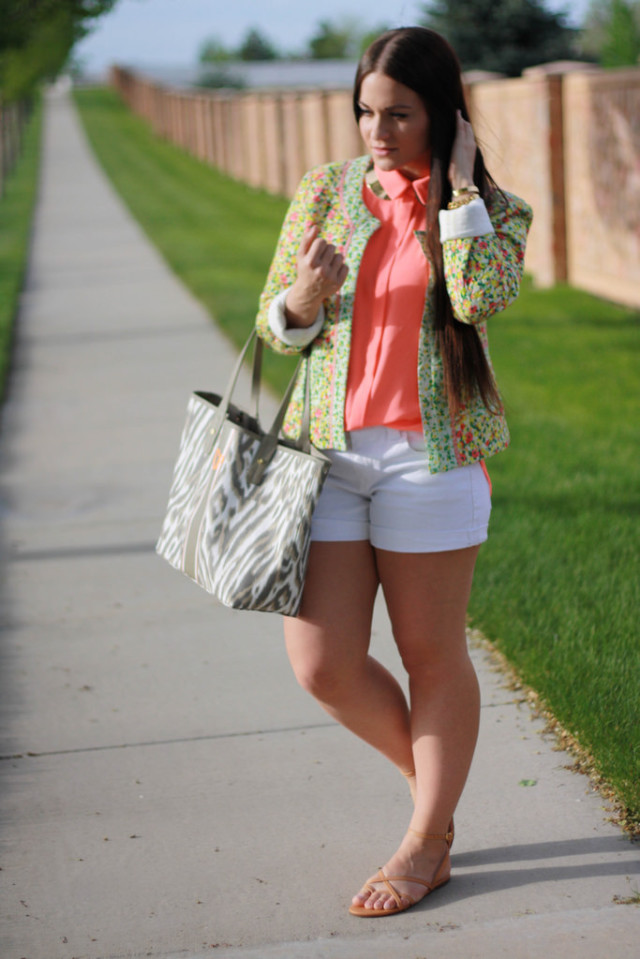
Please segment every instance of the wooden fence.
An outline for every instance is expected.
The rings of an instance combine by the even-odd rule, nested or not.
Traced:
[[[475,131],[493,176],[502,187],[524,197],[534,207],[534,219],[525,266],[541,287],[564,281],[613,301],[640,307],[640,68],[605,71],[593,69],[562,74],[538,67],[519,79],[486,81],[467,86],[467,97]],[[168,88],[122,68],[112,69],[112,82],[130,108],[150,123],[156,133],[240,181],[290,197],[305,170],[317,164],[356,156],[364,150],[353,117],[350,91],[184,91]]]

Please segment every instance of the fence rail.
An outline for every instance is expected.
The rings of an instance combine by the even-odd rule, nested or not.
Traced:
[[[528,246],[526,268],[541,287],[563,281],[617,302],[640,308],[640,68],[605,71],[594,69],[558,75],[540,68],[519,79],[486,81],[467,86],[467,97],[474,128],[494,178],[502,187],[526,198],[534,207],[534,221]],[[314,165],[355,156],[364,151],[353,117],[350,91],[183,91],[167,88],[136,73],[115,66],[110,79],[132,111],[144,118],[156,133],[240,181],[291,197],[303,173]]]

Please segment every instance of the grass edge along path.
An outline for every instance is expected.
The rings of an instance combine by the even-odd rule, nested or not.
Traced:
[[[42,103],[38,97],[26,126],[21,153],[13,170],[6,180],[4,194],[0,199],[0,400],[4,397],[10,368],[14,323],[16,317],[28,259],[33,214],[37,197],[42,123]]]
[[[629,823],[640,823],[640,692],[637,681],[640,665],[637,632],[639,542],[637,524],[640,465],[637,458],[639,413],[637,393],[640,315],[566,287],[534,291],[527,282],[517,303],[491,321],[492,354],[506,404],[513,440],[511,451],[488,461],[495,488],[490,540],[481,550],[470,609],[472,625],[488,637],[563,728],[593,760],[593,770],[614,789]],[[237,344],[249,330],[287,202],[233,181],[155,137],[141,120],[131,115],[110,90],[83,90],[75,94],[83,121],[98,158],[133,213],[179,277],[188,285]],[[266,371],[279,389],[286,376]]]
[[[571,760],[564,764],[564,768],[584,776],[589,780],[591,789],[599,794],[607,803],[602,807],[608,821],[614,823],[624,830],[632,840],[640,840],[640,820],[622,800],[614,787],[601,772],[598,761],[558,720],[541,694],[524,682],[521,674],[496,644],[491,641],[477,628],[469,628],[468,635],[470,646],[480,649],[487,655],[492,666],[500,674],[504,688],[513,693],[513,703],[526,706],[532,718],[543,720],[544,725],[539,734],[544,738],[550,737],[555,741],[554,749],[568,754]]]

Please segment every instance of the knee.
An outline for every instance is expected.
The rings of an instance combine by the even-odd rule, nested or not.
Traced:
[[[292,662],[294,673],[300,686],[317,699],[324,702],[331,703],[339,699],[347,685],[346,670],[336,663],[323,657],[314,657]]]
[[[445,648],[436,651],[430,650],[414,651],[401,655],[402,662],[410,680],[425,682],[431,684],[440,684],[450,679],[460,677],[473,671],[473,665],[465,647],[454,650]]]

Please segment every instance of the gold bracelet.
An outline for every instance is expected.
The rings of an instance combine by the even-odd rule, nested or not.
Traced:
[[[469,194],[479,195],[480,192],[478,187],[473,184],[472,185],[452,190],[452,194],[454,198],[457,198]]]
[[[454,210],[471,203],[479,199],[479,194],[475,193],[468,193],[449,202],[447,208],[449,210]]]

